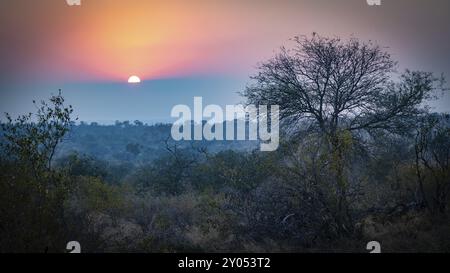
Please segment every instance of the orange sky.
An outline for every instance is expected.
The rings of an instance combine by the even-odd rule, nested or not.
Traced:
[[[68,6],[65,0],[2,0],[0,7],[0,56],[3,62],[0,66],[2,73],[15,77],[67,81],[122,81],[132,74],[138,75],[145,80],[161,78],[208,74],[249,74],[256,63],[272,56],[274,51],[294,36],[316,32],[323,35],[335,35],[347,37],[353,34],[359,38],[377,40],[383,45],[390,46],[399,59],[413,55],[419,58],[431,47],[431,52],[447,52],[442,45],[425,44],[425,41],[437,41],[443,35],[435,30],[438,26],[448,33],[448,16],[444,9],[449,6],[448,1],[430,1],[404,0],[384,3],[380,8],[369,7],[364,0],[327,1],[323,0],[229,0],[225,1],[209,0],[82,0],[82,6]],[[433,56],[426,56],[435,68],[437,63],[432,60]]]
[[[13,66],[27,64],[22,69],[38,74],[42,72],[65,77],[119,81],[131,74],[136,74],[145,79],[191,75],[190,74],[238,72],[244,70],[267,48],[265,43],[258,44],[261,36],[271,42],[271,31],[277,23],[268,28],[260,25],[273,10],[267,9],[255,13],[251,6],[257,1],[249,1],[240,5],[238,1],[219,2],[215,1],[166,1],[122,0],[83,0],[81,6],[68,7],[63,0],[39,0],[39,5],[21,0],[14,0],[3,5],[2,11],[10,10],[2,15],[6,32],[7,47],[16,57]]]
[[[82,6],[68,6],[65,0],[0,0],[0,110],[15,113],[27,112],[31,106],[25,103],[37,98],[45,98],[60,87],[76,108],[81,119],[88,120],[161,117],[167,114],[172,104],[185,100],[190,101],[192,96],[202,96],[211,103],[239,103],[236,92],[242,91],[258,63],[272,57],[282,44],[290,47],[289,39],[297,35],[308,35],[315,32],[325,36],[338,36],[344,39],[354,36],[365,41],[374,40],[386,48],[399,63],[400,69],[407,68],[443,73],[450,78],[450,31],[450,0],[383,0],[380,7],[367,6],[366,0],[107,0],[82,0]],[[129,94],[120,90],[130,75],[138,75],[143,81],[139,88],[152,91]],[[435,103],[440,110],[450,111],[450,95]]]

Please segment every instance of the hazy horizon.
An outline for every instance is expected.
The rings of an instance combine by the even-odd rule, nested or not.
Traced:
[[[429,71],[450,77],[450,63],[445,57],[449,50],[450,38],[450,20],[446,13],[450,8],[450,2],[445,0],[423,1],[416,0],[382,1],[382,6],[368,6],[365,0],[325,1],[229,1],[223,2],[201,1],[172,1],[168,4],[149,1],[93,1],[83,0],[81,6],[68,6],[64,0],[42,0],[31,9],[27,0],[13,0],[0,3],[0,96],[0,109],[15,116],[33,110],[32,100],[45,99],[62,89],[67,102],[74,106],[76,116],[85,121],[138,120],[170,121],[170,111],[174,105],[191,103],[194,96],[203,96],[205,103],[223,105],[240,103],[243,99],[237,93],[243,90],[258,63],[268,60],[282,46],[291,46],[290,38],[300,35],[310,35],[315,32],[325,36],[338,36],[345,40],[353,36],[364,41],[373,40],[385,48],[399,64],[400,71],[406,68]],[[431,104],[435,111],[450,112],[450,94]],[[140,76],[142,83],[131,86],[125,83],[130,75]]]

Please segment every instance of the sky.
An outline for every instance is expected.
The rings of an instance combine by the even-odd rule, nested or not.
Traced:
[[[65,0],[0,0],[0,110],[15,115],[33,110],[32,100],[45,98],[61,89],[68,103],[72,104],[80,120],[108,123],[118,120],[142,120],[150,123],[170,121],[170,111],[175,104],[193,104],[193,96],[202,96],[205,104],[232,104],[242,102],[243,98],[238,95],[249,81],[249,76],[255,73],[257,64],[273,56],[282,45],[289,47],[291,37],[315,33],[326,36],[338,36],[344,39],[355,37],[365,41],[372,40],[385,47],[399,63],[400,71],[406,68],[429,71],[450,77],[450,0],[381,0],[381,6],[369,6],[365,0],[206,0],[81,0],[81,6],[68,6]],[[431,104],[436,111],[450,111],[450,95]],[[132,75],[140,76],[142,84],[129,85],[126,80]]]

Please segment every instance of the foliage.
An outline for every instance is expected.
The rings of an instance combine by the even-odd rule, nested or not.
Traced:
[[[297,47],[290,51],[284,49],[274,58],[262,64],[259,73],[245,92],[249,102],[280,104],[285,125],[279,150],[269,153],[254,150],[254,143],[232,142],[169,142],[170,126],[162,124],[149,126],[139,122],[118,122],[110,126],[82,123],[73,126],[72,107],[65,107],[61,93],[42,103],[35,114],[21,116],[14,120],[8,115],[1,132],[0,185],[0,252],[64,252],[67,241],[77,240],[81,243],[83,252],[285,252],[295,251],[316,252],[364,252],[366,243],[373,240],[381,241],[384,252],[448,252],[450,248],[449,212],[450,192],[450,120],[448,114],[428,113],[421,103],[431,97],[438,81],[429,73],[408,71],[395,83],[391,79],[395,64],[381,47],[353,39],[347,42],[315,35],[311,38],[296,38]]]

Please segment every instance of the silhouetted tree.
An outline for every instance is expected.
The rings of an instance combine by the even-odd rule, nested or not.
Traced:
[[[319,132],[326,140],[336,180],[337,208],[337,219],[342,227],[346,224],[344,219],[348,217],[348,206],[346,198],[349,184],[344,173],[346,155],[352,144],[352,140],[366,132],[382,129],[394,132],[406,128],[414,122],[414,116],[424,111],[420,104],[426,99],[431,98],[436,87],[437,80],[431,73],[406,71],[397,82],[391,79],[396,66],[390,55],[379,46],[371,42],[365,43],[353,38],[345,42],[338,38],[328,38],[313,34],[311,38],[305,37],[297,37],[293,39],[295,46],[289,50],[283,47],[275,57],[261,64],[258,73],[252,77],[253,82],[246,89],[243,94],[251,104],[262,105],[280,105],[280,119],[293,131],[306,124],[309,130]]]
[[[418,128],[415,140],[416,170],[419,187],[420,201],[422,205],[437,210],[444,213],[449,202],[450,187],[450,118],[449,114],[441,115],[428,115],[422,118]],[[429,201],[425,192],[425,187],[430,185],[424,185],[427,179],[433,185],[433,189],[429,195],[431,200]]]
[[[71,116],[73,112],[72,105],[64,106],[64,99],[61,94],[61,89],[58,94],[51,97],[49,103],[42,101],[40,105],[33,101],[37,109],[35,116],[31,113],[17,117],[14,121],[10,115],[6,113],[7,122],[2,124],[3,135],[6,141],[1,142],[3,148],[8,155],[24,162],[28,162],[36,172],[44,168],[51,170],[53,158],[57,147],[61,142],[73,123]]]
[[[20,116],[14,120],[6,113],[7,122],[2,125],[3,138],[1,145],[5,152],[5,157],[1,159],[5,166],[5,175],[0,176],[2,198],[0,224],[2,228],[2,250],[13,251],[31,251],[35,252],[46,251],[60,251],[63,242],[64,230],[63,218],[64,214],[63,204],[69,193],[69,184],[66,178],[52,168],[52,164],[56,149],[72,125],[72,106],[64,106],[64,99],[59,91],[58,95],[52,96],[48,102],[42,101],[40,105],[35,104],[37,109],[35,116],[31,113]]]

